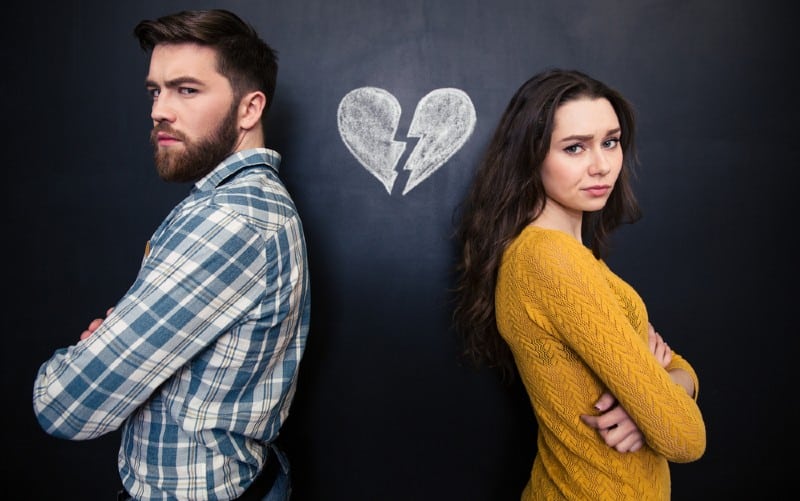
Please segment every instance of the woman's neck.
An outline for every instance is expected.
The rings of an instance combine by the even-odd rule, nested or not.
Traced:
[[[582,230],[583,212],[572,210],[553,202],[549,200],[540,214],[531,224],[541,228],[557,230],[573,236],[577,241],[582,242]]]

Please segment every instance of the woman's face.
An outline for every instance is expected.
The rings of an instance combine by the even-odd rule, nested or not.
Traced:
[[[541,175],[547,201],[545,205],[547,211],[565,212],[571,216],[582,216],[583,212],[601,210],[605,205],[622,168],[623,154],[620,142],[621,132],[618,118],[610,102],[604,98],[579,98],[562,104],[556,111],[549,150],[542,164]]]

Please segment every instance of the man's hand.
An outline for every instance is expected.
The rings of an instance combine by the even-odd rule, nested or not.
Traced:
[[[97,318],[90,322],[86,330],[83,331],[80,335],[80,340],[83,340],[91,336],[92,333],[101,325],[104,320],[105,319]],[[106,315],[107,317],[113,310],[113,306],[107,310]]]

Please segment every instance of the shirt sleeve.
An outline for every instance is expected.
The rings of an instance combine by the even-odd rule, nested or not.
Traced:
[[[263,236],[247,224],[243,216],[223,206],[213,205],[177,214],[152,243],[150,255],[145,259],[134,283],[97,330],[88,338],[58,351],[40,367],[34,385],[34,410],[43,429],[54,436],[76,440],[90,439],[115,430],[170,377],[197,354],[209,346],[261,300],[265,264]]]
[[[549,321],[563,338],[563,342],[574,350],[617,399],[640,428],[649,446],[673,462],[686,462],[696,460],[705,450],[705,426],[698,406],[682,387],[672,381],[667,372],[657,361],[632,325],[617,296],[606,281],[604,266],[592,258],[577,257],[575,253],[565,252],[563,243],[545,239],[525,251],[534,258],[525,260],[527,282],[536,286],[535,296],[544,309]],[[682,358],[676,357],[675,366],[688,367],[696,382],[696,375]]]

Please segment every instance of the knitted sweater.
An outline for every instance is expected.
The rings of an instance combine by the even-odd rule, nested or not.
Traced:
[[[684,358],[675,353],[668,368],[682,368],[690,373],[695,384],[695,398],[689,397],[683,387],[674,383],[649,350],[647,312],[643,301],[633,288],[618,277],[575,238],[563,232],[528,226],[505,251],[499,272],[496,293],[496,313],[498,329],[511,348],[538,423],[537,450],[529,481],[522,494],[522,500],[670,500],[670,478],[668,462],[690,462],[702,457],[706,443],[705,425],[696,401],[698,382],[696,373]],[[580,420],[580,414],[599,414],[592,406],[607,388],[637,424],[646,438],[646,445],[634,453],[620,453],[606,445],[598,433]]]

